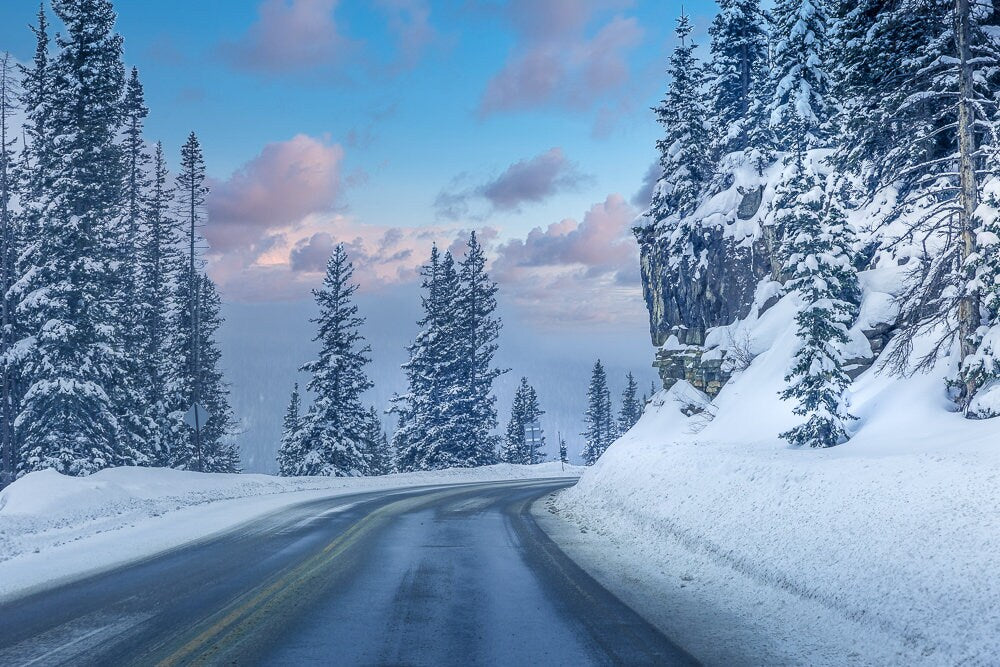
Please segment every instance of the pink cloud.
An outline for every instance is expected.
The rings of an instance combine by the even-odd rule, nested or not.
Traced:
[[[355,267],[355,278],[367,292],[418,282],[418,271],[434,243],[462,258],[469,231],[458,225],[407,227],[365,223],[335,210],[341,193],[343,151],[339,145],[302,135],[268,146],[225,181],[215,185],[209,202],[210,221],[205,233],[210,242],[209,270],[229,300],[250,301],[301,299],[320,283],[329,255],[337,243],[344,243]],[[637,213],[621,195],[613,194],[590,208],[578,221],[569,217],[530,231],[525,237],[502,240],[497,229],[485,225],[476,230],[491,259],[490,272],[501,285],[501,298],[537,323],[551,325],[641,320],[643,309],[637,271],[637,249],[629,228]],[[550,151],[516,164],[492,181],[491,195],[499,204],[536,195],[541,191],[516,187],[536,171],[562,173],[544,165],[564,163],[561,153]]]
[[[329,210],[334,206],[341,191],[341,164],[345,153],[341,146],[303,135],[297,135],[289,141],[267,144],[259,155],[243,166],[227,180],[214,185],[208,199],[209,223],[205,234],[214,251],[224,252],[256,245],[270,233],[293,224],[310,214]]]
[[[515,271],[519,268],[572,265],[584,268],[592,275],[614,273],[620,269],[638,263],[637,246],[631,234],[631,225],[636,216],[636,211],[621,195],[611,194],[602,203],[594,204],[579,223],[569,218],[550,225],[545,229],[533,228],[524,239],[514,239],[499,246],[497,265],[502,271]]]
[[[482,115],[545,106],[557,106],[576,110],[589,108],[624,88],[630,77],[626,55],[642,41],[643,31],[636,19],[615,16],[591,33],[588,28],[602,10],[621,8],[632,3],[612,0],[518,0],[509,4],[507,16],[518,35],[518,42],[505,65],[489,82],[481,99],[479,110]]]
[[[468,236],[467,231],[457,226],[413,227],[398,227],[364,223],[348,216],[314,214],[264,239],[265,246],[255,251],[236,250],[211,254],[210,271],[228,298],[243,301],[262,301],[301,298],[321,281],[328,258],[336,244],[344,243],[355,269],[355,279],[364,291],[377,291],[389,286],[417,282],[419,268],[426,259],[434,242],[443,248],[462,248]],[[495,230],[483,227],[479,232],[485,240],[496,237]]]
[[[430,20],[430,6],[427,0],[376,0],[371,7],[384,22],[395,39],[395,52],[387,60],[384,45],[370,44],[345,34],[335,18],[341,0],[261,0],[257,20],[239,39],[221,44],[221,55],[233,66],[239,69],[269,75],[316,72],[350,78],[357,72],[348,71],[359,66],[370,71],[397,71],[413,68],[427,48],[438,36]]]
[[[232,64],[242,69],[275,74],[329,63],[351,48],[351,41],[339,33],[333,14],[339,0],[265,0],[258,6],[258,19],[244,36],[235,42],[224,45],[223,51]]]
[[[638,273],[638,249],[630,230],[637,213],[620,194],[611,194],[602,202],[593,205],[580,222],[566,218],[543,229],[535,228],[523,239],[513,239],[499,245],[492,267],[494,277],[500,282],[503,296],[513,302],[535,322],[556,326],[569,322],[592,323],[614,323],[640,321],[645,316]]]

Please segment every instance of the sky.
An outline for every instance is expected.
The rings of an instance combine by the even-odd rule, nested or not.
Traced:
[[[641,298],[637,250],[629,226],[647,201],[659,132],[650,109],[662,96],[674,22],[682,3],[667,0],[117,0],[118,30],[124,37],[126,63],[138,67],[150,110],[145,133],[150,141],[162,140],[173,164],[188,133],[195,131],[204,148],[211,188],[206,234],[210,273],[220,287],[231,318],[223,346],[235,375],[246,368],[249,354],[281,353],[289,359],[308,354],[310,327],[290,314],[309,316],[308,300],[335,243],[344,242],[355,264],[374,347],[412,337],[416,308],[401,309],[399,303],[416,303],[416,272],[434,242],[460,253],[468,231],[475,230],[488,247],[511,348],[525,351],[511,361],[512,375],[528,374],[542,349],[577,349],[583,376],[601,348],[611,367],[651,375],[646,311]],[[39,7],[35,0],[4,0],[0,5],[0,48],[27,62],[35,45],[29,28]],[[715,5],[707,0],[684,1],[702,45]],[[233,381],[237,404],[260,394]],[[386,393],[399,384],[386,373]]]

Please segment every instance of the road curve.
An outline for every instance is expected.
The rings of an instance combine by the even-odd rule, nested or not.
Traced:
[[[370,493],[304,503],[243,526],[239,529],[106,573],[0,605],[0,665],[179,665],[202,664],[273,665],[488,665],[694,665],[693,659],[601,586],[565,556],[532,519],[528,508],[536,499],[572,483],[563,479],[455,485]]]

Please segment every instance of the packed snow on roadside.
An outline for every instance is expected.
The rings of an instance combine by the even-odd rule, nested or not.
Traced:
[[[0,599],[7,598],[34,587],[129,562],[223,531],[260,516],[302,502],[369,491],[463,483],[578,476],[580,468],[551,462],[530,466],[504,464],[472,469],[456,469],[360,478],[301,477],[283,478],[265,475],[207,474],[155,468],[111,468],[87,477],[67,477],[53,470],[30,473],[0,492]]]
[[[655,397],[638,425],[612,446],[576,486],[560,493],[551,510],[590,534],[573,538],[584,556],[622,574],[617,582],[647,598],[647,612],[705,662],[734,664],[742,659],[802,664],[988,664],[1000,659],[1000,423],[1000,419],[975,421],[956,413],[945,392],[946,361],[930,372],[908,377],[893,376],[877,363],[854,382],[848,396],[854,416],[852,440],[831,450],[791,449],[777,435],[800,421],[778,397],[795,350],[793,297],[786,297],[756,320],[755,316],[734,326],[746,327],[756,358],[726,385],[713,401],[683,380]],[[868,288],[862,317],[879,318],[885,305],[877,290]],[[685,626],[686,612],[702,614],[698,623]],[[718,610],[714,620],[704,609]]]

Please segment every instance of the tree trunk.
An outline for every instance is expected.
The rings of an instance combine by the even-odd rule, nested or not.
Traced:
[[[960,355],[962,363],[977,350],[975,334],[980,322],[979,297],[978,290],[968,290],[965,286],[973,277],[971,267],[967,266],[967,260],[976,251],[975,224],[974,216],[978,203],[978,186],[975,165],[976,141],[974,130],[974,113],[971,102],[973,95],[973,69],[971,63],[971,51],[970,0],[955,0],[955,38],[959,67],[958,132],[960,188],[960,210],[958,215],[960,242],[961,273],[963,284],[963,290],[958,309]],[[959,406],[966,410],[977,388],[975,380],[966,377]]]
[[[2,318],[0,336],[0,349],[5,355],[11,347],[11,312],[9,294],[13,279],[12,252],[13,237],[12,222],[8,204],[11,193],[11,176],[7,149],[8,117],[11,112],[9,100],[11,93],[9,86],[9,54],[4,54],[0,76],[0,164],[0,234],[0,307]],[[0,472],[0,489],[14,480],[13,390],[10,363],[7,359],[3,363],[2,376],[2,405],[0,409],[0,447],[2,451],[2,468]]]

